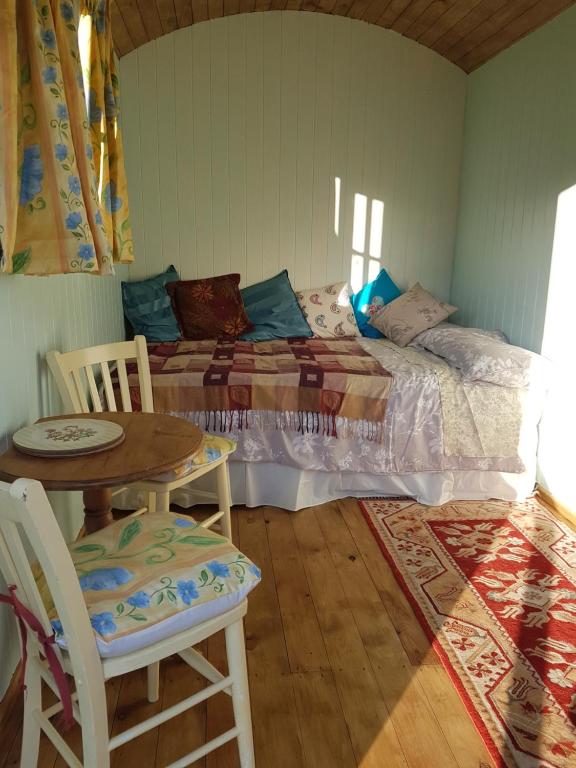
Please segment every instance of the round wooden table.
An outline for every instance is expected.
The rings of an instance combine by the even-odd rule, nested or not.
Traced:
[[[162,414],[150,413],[115,413],[107,412],[56,417],[62,419],[98,419],[115,422],[124,427],[125,441],[116,447],[97,453],[71,458],[42,458],[25,454],[12,447],[0,456],[0,479],[9,482],[21,477],[39,480],[46,490],[83,490],[86,533],[96,531],[112,522],[112,488],[151,478],[156,475],[179,468],[199,448],[202,437],[201,431],[186,420]]]

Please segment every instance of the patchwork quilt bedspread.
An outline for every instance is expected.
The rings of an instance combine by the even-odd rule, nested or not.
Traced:
[[[226,341],[206,340],[148,344],[155,409],[162,412],[177,413],[200,423],[204,429],[219,432],[257,428],[262,431],[284,431],[383,442],[386,410],[393,379],[392,374],[354,339],[281,339],[267,342]],[[136,408],[139,404],[139,391],[136,364],[128,368],[132,401]]]

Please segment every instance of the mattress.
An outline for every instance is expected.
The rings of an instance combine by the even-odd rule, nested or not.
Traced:
[[[421,503],[438,504],[451,499],[491,497],[512,500],[524,498],[534,487],[538,430],[545,394],[542,390],[515,390],[482,383],[463,385],[458,372],[429,352],[408,348],[402,349],[387,340],[360,339],[359,343],[394,377],[386,411],[382,443],[359,437],[336,437],[315,432],[259,428],[257,418],[248,423],[234,418],[228,422],[226,434],[237,441],[238,447],[230,462],[233,502],[249,505],[275,504],[291,510],[346,496],[393,495],[412,495]],[[173,414],[189,419],[206,429],[203,412],[178,411]],[[193,502],[193,496],[184,490],[173,499],[185,505]]]

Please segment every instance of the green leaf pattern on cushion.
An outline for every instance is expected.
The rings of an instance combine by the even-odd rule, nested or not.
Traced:
[[[171,513],[155,513],[127,521],[120,521],[89,536],[70,548],[76,571],[80,580],[94,631],[107,641],[140,630],[195,606],[241,590],[251,589],[260,579],[260,571],[251,561],[236,549],[228,539],[202,527],[189,518]],[[56,629],[60,624],[54,615]]]

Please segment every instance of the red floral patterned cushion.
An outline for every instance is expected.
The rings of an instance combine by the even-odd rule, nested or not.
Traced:
[[[211,278],[175,282],[168,284],[166,288],[171,298],[174,311],[184,338],[191,340],[214,339],[233,339],[254,328],[245,311],[239,288],[240,274],[230,274]]]

